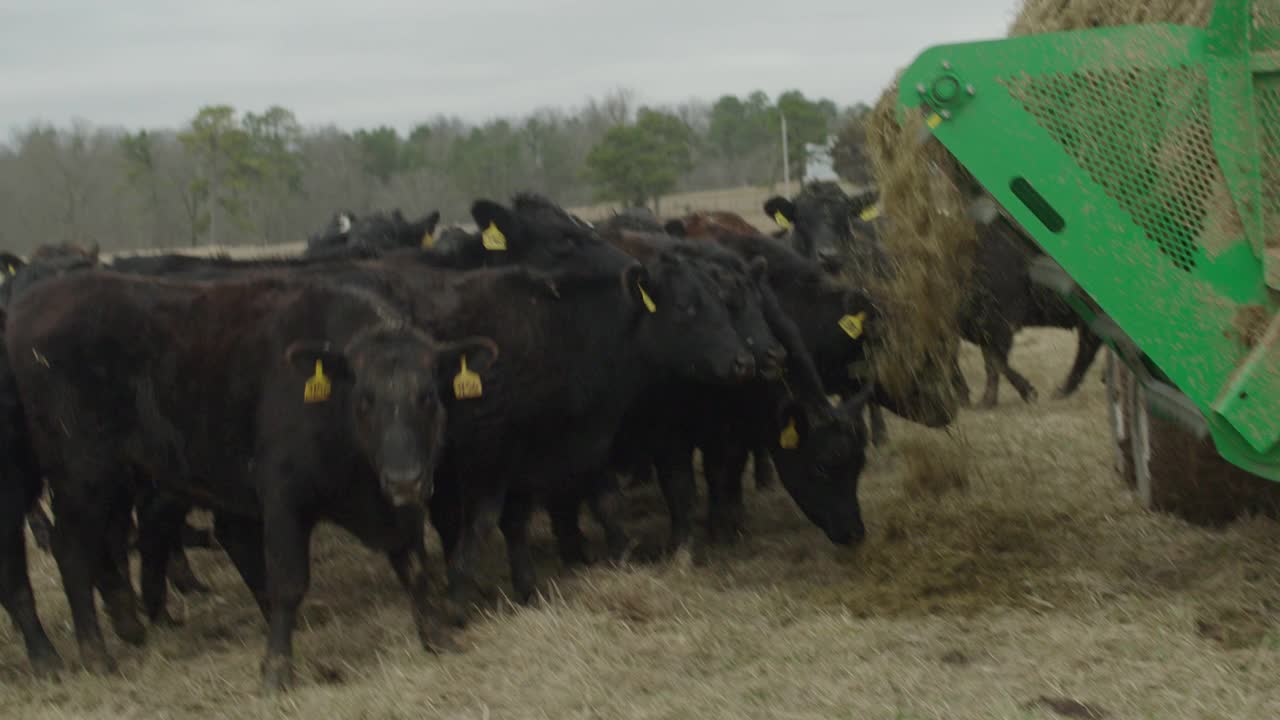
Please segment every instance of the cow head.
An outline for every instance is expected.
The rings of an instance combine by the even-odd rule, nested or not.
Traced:
[[[756,368],[762,374],[775,376],[783,371],[788,352],[773,332],[762,306],[762,293],[768,291],[767,284],[768,263],[764,257],[756,257],[748,264],[735,257],[731,261],[707,262],[706,268],[728,310],[733,326],[753,356]]]
[[[472,205],[472,216],[478,229],[463,252],[468,257],[478,258],[478,264],[488,266],[520,264],[539,269],[552,270],[570,275],[594,275],[614,273],[635,264],[635,260],[601,238],[594,229],[541,196],[522,194],[516,196],[512,209],[484,198]]]
[[[861,416],[870,391],[854,396],[835,409],[827,405],[807,405],[792,399],[783,402],[778,413],[778,434],[771,452],[781,481],[802,512],[837,545],[859,544],[866,536],[857,494],[860,475],[865,467],[867,435]]]
[[[330,388],[311,397],[322,400],[334,386],[345,385],[350,402],[352,436],[360,452],[377,472],[383,493],[395,506],[426,502],[432,496],[434,471],[443,445],[446,411],[442,396],[447,392],[452,396],[454,380],[464,367],[470,373],[482,374],[497,357],[497,345],[488,338],[479,337],[439,344],[420,331],[405,327],[379,326],[358,333],[344,349],[335,349],[328,343],[296,342],[286,350],[286,361],[311,384],[321,373]]]
[[[715,281],[702,263],[686,261],[668,251],[662,251],[643,265],[632,265],[622,272],[624,289],[630,294],[640,323],[641,343],[653,362],[687,379],[712,382],[740,382],[752,378],[756,373],[755,358],[736,329],[729,309]]]
[[[853,235],[851,224],[853,206],[850,199],[837,184],[829,182],[816,182],[806,185],[793,201],[780,196],[771,197],[764,205],[764,212],[779,224],[797,252],[810,259],[816,260],[829,272],[838,271],[841,265],[841,248],[851,243]]]

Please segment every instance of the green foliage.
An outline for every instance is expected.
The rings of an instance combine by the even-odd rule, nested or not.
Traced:
[[[637,205],[645,205],[674,189],[681,175],[692,168],[690,145],[693,139],[690,129],[676,115],[643,107],[638,113],[636,124],[612,127],[586,157],[587,171],[597,189],[599,199],[622,201]]]
[[[865,124],[870,112],[868,106],[862,105],[851,109],[848,119],[837,134],[833,149],[833,162],[835,172],[843,179],[856,185],[870,184],[873,180],[870,162],[866,147],[866,131]]]
[[[820,144],[825,143],[838,114],[837,108],[832,101],[824,99],[815,101],[807,99],[800,91],[794,90],[781,94],[776,102],[778,113],[786,116],[789,158],[792,177],[802,177],[806,158],[804,147],[806,143]],[[781,117],[779,114],[774,121],[774,127],[780,129]]]
[[[305,129],[290,109],[275,105],[244,112],[224,103],[201,107],[184,127],[123,132],[81,125],[65,130],[37,123],[14,134],[8,148],[0,144],[0,207],[9,219],[13,238],[101,238],[104,250],[188,243],[295,242],[316,229],[341,207],[361,212],[399,207],[411,215],[439,209],[447,222],[469,222],[469,206],[475,197],[503,198],[522,190],[540,191],[568,207],[598,198],[648,204],[678,189],[710,189],[732,184],[768,184],[781,179],[779,113],[786,112],[796,171],[803,165],[803,143],[824,140],[830,127],[842,127],[852,111],[839,115],[833,103],[791,91],[773,100],[760,90],[743,96],[724,95],[711,104],[693,101],[670,107],[637,107],[633,93],[621,88],[571,111],[543,108],[519,118],[497,119],[478,125],[442,115],[425,118],[408,130],[385,125],[351,130],[328,127]]]

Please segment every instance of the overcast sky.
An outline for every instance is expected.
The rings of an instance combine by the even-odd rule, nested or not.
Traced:
[[[100,125],[175,127],[190,119],[201,104],[228,103],[243,111],[280,104],[294,111],[305,126],[333,123],[348,129],[385,123],[403,129],[440,112],[474,121],[522,114],[541,106],[572,107],[621,85],[636,90],[638,101],[662,104],[762,89],[772,97],[791,87],[844,104],[874,100],[894,73],[928,45],[1003,36],[1018,0],[627,0],[460,0],[456,2],[375,0],[342,3],[329,0],[0,0],[0,131],[6,132],[35,120],[64,125],[79,117]]]

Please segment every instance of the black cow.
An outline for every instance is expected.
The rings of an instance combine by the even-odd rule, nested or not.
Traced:
[[[766,280],[767,262],[761,256],[751,260],[749,277],[743,257],[709,243],[680,243],[665,236],[622,230],[617,222],[606,225],[606,237],[639,258],[662,247],[672,247],[722,270],[717,281],[733,307],[741,308],[734,318],[739,334],[747,339],[776,335],[782,342],[776,349],[755,344],[762,367],[777,368],[787,359],[789,383],[764,378],[739,389],[676,381],[647,393],[629,408],[612,450],[615,469],[655,466],[672,519],[671,549],[677,549],[689,541],[693,495],[692,451],[701,448],[708,487],[708,528],[712,540],[734,541],[741,528],[741,475],[749,448],[766,448],[756,459],[768,461],[784,429],[797,434],[785,449],[788,462],[784,485],[804,512],[839,545],[861,540],[864,533],[856,494],[857,480],[862,468],[865,436],[859,434],[860,426],[831,407],[800,333],[778,305]],[[582,559],[581,534],[576,529],[577,506],[562,507],[553,515],[563,557]]]
[[[442,345],[374,293],[281,276],[208,283],[161,280],[90,271],[47,281],[16,298],[7,315],[8,356],[20,394],[33,448],[53,490],[55,553],[73,615],[82,661],[99,673],[114,667],[97,622],[93,591],[97,585],[118,635],[129,643],[142,643],[146,632],[137,617],[132,586],[111,557],[112,535],[132,506],[133,476],[213,509],[218,538],[258,602],[270,628],[262,681],[273,690],[292,679],[292,634],[297,609],[309,583],[309,536],[317,520],[337,522],[372,547],[385,551],[409,595],[420,640],[431,650],[449,644],[428,611],[422,505],[432,494],[434,471],[442,445],[452,377],[463,360],[480,373],[498,352],[491,340],[480,338]],[[160,574],[179,527],[139,522],[143,564]]]
[[[764,212],[781,225],[783,242],[789,242],[794,250],[803,257],[816,261],[829,273],[844,273],[862,287],[872,280],[884,280],[891,272],[889,257],[869,221],[859,217],[876,199],[874,193],[864,193],[854,197],[849,197],[837,183],[825,181],[807,183],[793,201],[777,195],[765,201]],[[873,402],[868,404],[873,445],[879,446],[887,442],[887,428],[880,405]]]
[[[356,216],[348,211],[339,212],[324,230],[308,239],[304,255],[308,257],[322,256],[348,248],[360,248],[374,250],[385,250],[411,248],[429,248],[435,244],[433,234],[440,217],[439,211],[433,211],[415,221],[408,221],[398,208],[389,213],[377,212],[363,216]]]

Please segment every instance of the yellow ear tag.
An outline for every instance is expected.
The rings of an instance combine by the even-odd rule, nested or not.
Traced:
[[[799,435],[796,427],[794,418],[790,418],[786,427],[781,432],[779,438],[779,446],[784,449],[795,449],[799,443]]]
[[[860,312],[855,315],[846,315],[841,318],[838,323],[839,327],[852,339],[857,339],[863,334],[863,324],[865,317],[865,312]]]
[[[637,282],[637,287],[640,292],[642,300],[649,313],[656,313],[656,306],[654,302],[645,290],[641,284]]]
[[[486,250],[495,251],[506,251],[507,247],[506,238],[503,234],[492,221],[482,234],[482,240],[483,246]]]
[[[12,276],[16,274],[16,270],[14,264],[8,264],[7,266],[8,274]]]
[[[465,354],[461,360],[461,368],[453,381],[453,388],[456,399],[470,399],[482,396],[482,383],[478,374],[468,369]]]
[[[304,387],[304,402],[309,403],[322,402],[329,399],[331,391],[331,385],[330,381],[323,371],[322,363],[318,358],[315,363],[315,373],[312,377],[308,379]]]
[[[870,221],[880,216],[880,210],[878,205],[872,205],[861,212],[859,216],[862,221]]]
[[[435,239],[430,231],[425,231],[421,239],[421,248],[428,249],[433,247],[435,243]]]
[[[774,217],[776,223],[783,229],[789,229],[793,226],[786,217],[781,210],[775,212]]]

